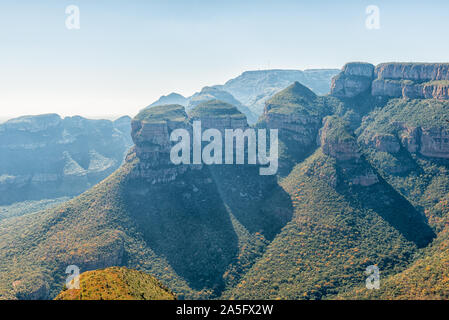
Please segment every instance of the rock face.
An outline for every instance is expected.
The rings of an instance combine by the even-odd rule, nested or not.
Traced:
[[[201,121],[201,127],[203,131],[210,128],[219,129],[224,137],[225,129],[235,129],[240,128],[244,130],[249,127],[244,114],[238,111],[236,107],[218,100],[212,100],[200,104],[192,110],[188,117],[183,106],[179,105],[173,105],[159,106],[143,110],[132,122],[132,136],[135,146],[127,161],[133,161],[132,155],[135,154],[139,160],[137,166],[131,174],[131,178],[138,179],[143,179],[153,184],[160,183],[167,183],[176,179],[178,175],[182,174],[191,169],[199,169],[203,166],[201,164],[191,165],[186,165],[182,164],[178,165],[173,164],[170,159],[170,152],[172,147],[175,143],[170,141],[170,135],[173,130],[182,128],[189,132],[192,146],[192,139],[193,137],[192,126],[193,121]]]
[[[127,151],[131,147],[132,142],[129,134],[131,130],[129,117],[123,117],[115,121],[103,120],[90,120],[80,117],[68,117],[63,119],[54,113],[49,115],[27,116],[10,120],[0,125],[0,204],[5,204],[17,201],[32,200],[76,195],[86,190],[106,177],[121,165]]]
[[[371,87],[372,79],[373,77],[374,67],[372,64],[359,62],[352,62],[354,63],[349,63],[344,66],[341,73],[332,79],[331,88],[331,94],[337,97],[344,98],[351,98],[368,91]]]
[[[449,64],[445,63],[383,63],[376,66],[375,71],[374,71],[376,78],[383,79],[409,80],[421,82],[421,81],[442,80],[449,80]]]
[[[404,123],[395,123],[398,128],[402,145],[411,153],[418,153],[424,156],[436,158],[442,158],[449,159],[449,129],[438,127],[416,127],[410,126]]]
[[[328,117],[323,120],[323,126],[320,130],[318,142],[321,146],[323,153],[341,161],[358,160],[360,157],[359,149],[355,138],[351,136],[345,131],[344,124],[336,118]]]
[[[371,171],[362,175],[354,177],[351,181],[352,184],[361,186],[366,187],[373,185],[379,182],[378,176],[373,172]]]
[[[449,99],[449,64],[437,63],[386,63],[380,64],[374,68],[374,66],[366,63],[349,63],[343,67],[342,73],[333,78],[331,88],[331,94],[337,97],[344,98],[352,98],[370,89],[373,96],[380,96],[393,98],[428,99],[433,98],[441,100],[445,100]]]
[[[135,144],[133,151],[139,160],[138,164],[130,176],[132,178],[137,178],[146,180],[153,184],[158,183],[164,183],[172,181],[180,174],[184,172],[189,168],[185,165],[174,165],[170,160],[170,151],[173,144],[170,140],[170,135],[173,130],[180,128],[191,129],[187,122],[187,115],[182,105],[163,105],[145,109],[134,118],[131,124],[132,128],[131,136]],[[132,161],[132,157],[128,156],[127,161]]]
[[[395,153],[399,152],[401,146],[398,140],[394,135],[390,134],[375,134],[369,139],[365,140],[365,144],[373,147],[380,151],[392,153]]]
[[[419,151],[422,155],[430,157],[443,158],[449,159],[449,129],[437,128],[421,128],[421,132],[420,147]]]

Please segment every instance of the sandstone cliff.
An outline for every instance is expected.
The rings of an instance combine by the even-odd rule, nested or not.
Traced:
[[[333,78],[332,82],[331,91],[331,95],[341,98],[353,98],[360,94],[371,90],[372,96],[382,96],[392,98],[426,99],[433,98],[441,100],[445,100],[449,99],[449,64],[444,63],[382,63],[375,67],[371,64],[355,62],[346,64],[340,74]]]

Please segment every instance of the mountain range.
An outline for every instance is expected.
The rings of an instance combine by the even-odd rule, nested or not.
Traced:
[[[229,80],[223,85],[217,85],[205,87],[200,91],[190,97],[186,98],[179,94],[173,93],[161,97],[149,106],[169,104],[177,104],[185,106],[187,111],[190,110],[200,103],[208,100],[217,99],[234,105],[243,113],[247,116],[247,120],[250,125],[256,123],[259,117],[263,112],[265,102],[276,93],[296,81],[297,81],[308,87],[317,94],[323,95],[329,93],[331,81],[332,77],[339,73],[339,69],[311,69],[309,70],[269,70],[247,71],[235,78]]]
[[[128,150],[133,143],[130,136],[131,126],[131,118],[124,116],[114,121],[106,120],[92,120],[77,116],[62,118],[55,113],[35,116],[25,116],[9,120],[0,125],[0,205],[5,205],[20,201],[48,199],[61,197],[78,195],[108,176],[121,165]]]
[[[125,161],[115,172],[78,197],[46,210],[0,220],[0,299],[44,299],[56,297],[62,291],[68,265],[77,265],[83,272],[117,266],[148,272],[181,299],[449,299],[449,98],[447,94],[449,64],[386,63],[375,66],[368,63],[349,63],[333,78],[329,95],[314,91],[303,83],[291,81],[274,95],[267,89],[267,95],[253,94],[264,99],[263,111],[253,129],[277,129],[279,133],[279,170],[276,176],[259,176],[259,165],[175,165],[170,160],[170,133],[177,129],[191,130],[193,121],[201,120],[206,128],[227,129],[248,129],[248,117],[238,106],[216,98],[217,91],[228,92],[255,113],[257,101],[249,97],[254,88],[268,88],[271,80],[257,72],[244,73],[241,78],[214,89],[206,89],[202,95],[215,100],[198,98],[198,103],[190,108],[168,100],[144,109],[131,122],[132,147],[127,154]],[[380,290],[368,290],[365,286],[366,268],[375,265],[381,272]],[[250,84],[253,76],[265,78],[261,86]],[[321,75],[310,71],[303,74],[320,79]]]

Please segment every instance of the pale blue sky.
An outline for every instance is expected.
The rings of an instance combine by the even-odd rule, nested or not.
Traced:
[[[229,0],[225,1],[203,0],[179,1],[95,0],[0,0],[0,117],[53,112],[63,115],[79,114],[86,116],[134,114],[160,96],[175,91],[187,96],[207,85],[220,84],[246,70],[282,68],[295,69],[320,68],[339,68],[348,61],[367,61],[375,64],[387,61],[449,62],[449,42],[446,34],[449,29],[449,0],[412,1],[299,1]],[[380,10],[380,30],[365,29],[365,7],[376,4]],[[81,30],[67,30],[65,8],[73,4],[80,8]]]

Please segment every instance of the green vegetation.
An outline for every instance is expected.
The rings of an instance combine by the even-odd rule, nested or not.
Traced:
[[[164,105],[151,107],[146,108],[139,113],[134,119],[150,123],[160,123],[168,121],[181,122],[185,120],[187,116],[184,107],[180,105]]]
[[[447,127],[449,116],[449,102],[430,99],[417,99],[413,100],[401,99],[392,99],[382,108],[376,109],[367,116],[358,131],[364,136],[369,133],[396,133],[399,128],[398,123],[406,124],[410,126],[435,127]]]
[[[197,106],[189,113],[189,117],[194,119],[201,117],[213,117],[217,118],[226,117],[230,117],[236,119],[246,119],[246,116],[242,113],[234,106],[228,103],[223,102],[219,100],[212,100],[201,103]]]
[[[175,296],[169,289],[164,286],[155,278],[145,273],[121,267],[111,267],[102,270],[88,271],[81,274],[79,279],[80,289],[64,289],[54,300],[174,300]]]
[[[123,266],[152,274],[180,298],[197,299],[231,298],[236,299],[288,299],[379,298],[447,298],[448,256],[449,165],[446,159],[432,159],[409,153],[402,145],[398,153],[382,152],[364,143],[366,137],[380,132],[398,136],[398,122],[414,126],[445,127],[449,109],[447,103],[433,100],[372,100],[361,96],[343,101],[332,97],[318,97],[298,82],[271,98],[267,105],[268,115],[281,124],[280,145],[282,173],[277,177],[259,175],[257,166],[207,166],[181,173],[173,180],[154,184],[139,175],[147,164],[134,153],[129,154],[126,163],[112,175],[77,198],[41,212],[0,220],[0,298],[33,299],[55,297],[61,290],[66,277],[65,267],[75,264],[83,270],[101,269],[110,266]],[[144,294],[148,285],[159,288],[154,279],[147,281],[142,273],[115,268],[85,274],[82,280],[88,289],[77,292],[62,292],[63,297],[84,299],[153,298]],[[341,161],[326,155],[315,141],[325,119],[327,142],[342,152],[349,152],[346,142],[358,140],[362,156]],[[160,106],[142,111],[136,119],[150,122],[185,121],[186,116],[182,106]],[[216,101],[209,101],[197,107],[189,117],[242,116],[235,107]],[[364,288],[366,266],[378,265],[385,281],[381,291],[369,292]],[[267,125],[265,119],[256,125],[261,128]]]
[[[333,298],[335,294],[346,292],[361,285],[365,279],[364,270],[368,265],[377,264],[385,275],[393,274],[404,269],[418,249],[415,243],[406,238],[418,240],[420,232],[427,232],[418,215],[414,215],[412,224],[422,224],[415,231],[403,230],[410,222],[410,213],[408,208],[398,211],[406,202],[382,184],[367,188],[356,186],[342,188],[345,177],[340,174],[342,169],[330,158],[318,151],[302,164],[296,166],[290,175],[282,181],[282,185],[292,198],[294,209],[293,219],[283,228],[281,232],[269,245],[265,253],[242,279],[238,285],[225,293],[224,297],[236,299],[313,299]],[[329,177],[337,173],[340,181],[338,191],[329,184]]]

